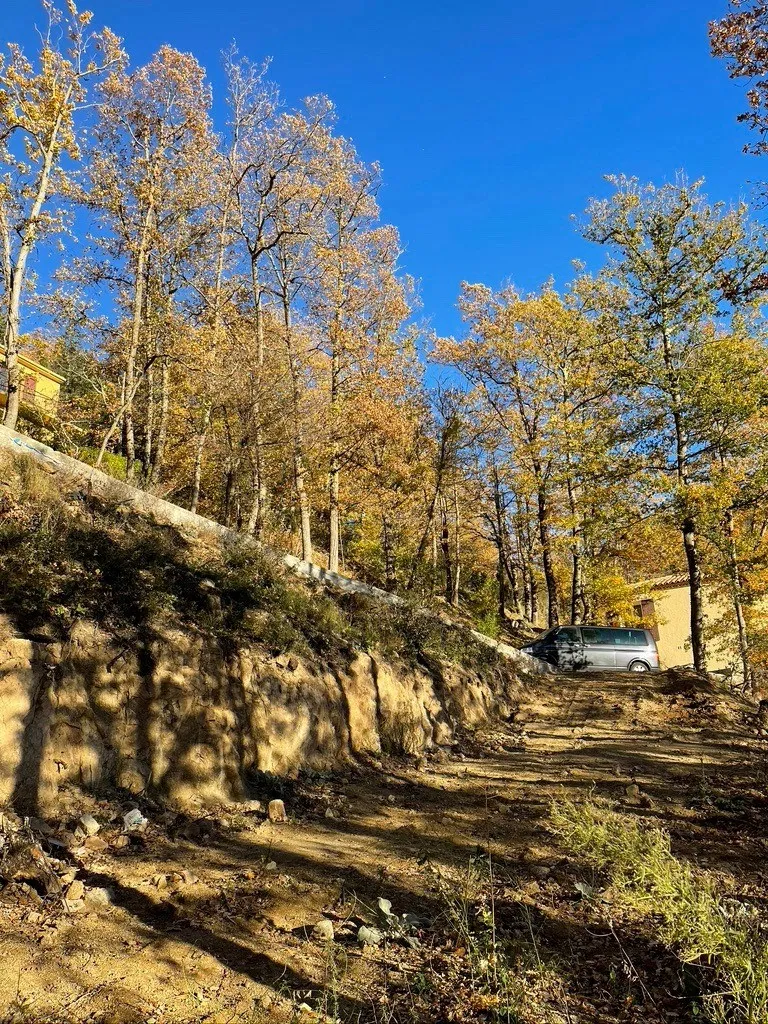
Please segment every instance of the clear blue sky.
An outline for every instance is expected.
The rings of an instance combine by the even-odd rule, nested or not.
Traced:
[[[162,42],[193,52],[208,70],[221,101],[220,52],[235,38],[241,51],[256,60],[273,57],[272,74],[290,103],[310,93],[327,93],[338,106],[341,131],[355,141],[363,158],[383,164],[385,186],[381,196],[384,217],[398,226],[406,249],[405,268],[420,280],[425,315],[441,333],[457,332],[456,296],[461,279],[497,285],[507,278],[528,290],[552,275],[561,283],[568,278],[574,256],[598,263],[601,255],[580,240],[569,215],[582,212],[588,197],[604,190],[603,174],[621,172],[660,182],[684,168],[692,177],[705,176],[710,197],[729,200],[749,195],[749,179],[768,175],[758,160],[741,155],[746,131],[734,122],[743,104],[741,88],[728,80],[724,67],[708,55],[707,21],[723,13],[727,0],[562,0],[459,3],[455,0],[356,0],[312,3],[304,0],[265,5],[253,0],[89,0],[98,24],[107,24],[122,37],[134,63],[144,62]],[[28,40],[40,10],[37,0],[18,0],[0,12],[0,40]]]

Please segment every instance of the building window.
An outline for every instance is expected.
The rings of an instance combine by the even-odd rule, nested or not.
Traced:
[[[655,622],[655,602],[651,599],[642,599],[634,608],[636,614],[644,623],[653,622],[653,624],[646,626],[656,642],[660,639],[658,626]]]

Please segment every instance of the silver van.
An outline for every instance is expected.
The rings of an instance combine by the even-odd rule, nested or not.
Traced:
[[[611,670],[641,672],[656,672],[660,670],[658,651],[652,634],[646,629],[567,625],[552,628],[532,643],[522,648],[523,652],[545,661],[564,671],[590,670],[594,671]]]

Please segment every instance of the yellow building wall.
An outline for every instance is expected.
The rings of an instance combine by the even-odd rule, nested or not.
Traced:
[[[22,401],[25,382],[31,377],[35,380],[34,396],[46,408],[53,409],[57,406],[58,402],[62,378],[58,375],[25,356],[20,354],[19,360],[22,382]]]
[[[669,668],[693,664],[690,646],[690,594],[687,586],[679,586],[665,590],[651,590],[645,596],[653,600],[658,627],[659,637],[657,644],[662,668]],[[710,672],[736,668],[734,657],[726,652],[713,640],[707,640],[707,662]],[[703,595],[703,607],[705,620],[716,621],[727,611],[726,605],[705,588]]]

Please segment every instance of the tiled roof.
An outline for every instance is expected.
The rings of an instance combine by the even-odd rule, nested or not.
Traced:
[[[689,582],[688,574],[684,572],[677,572],[664,575],[645,580],[634,585],[634,589],[639,590],[667,590],[687,586]]]

